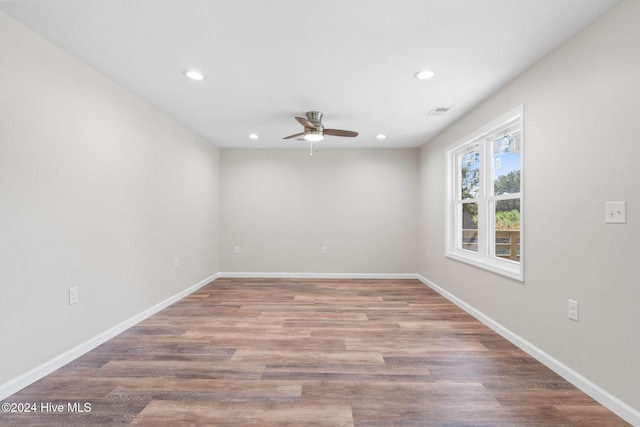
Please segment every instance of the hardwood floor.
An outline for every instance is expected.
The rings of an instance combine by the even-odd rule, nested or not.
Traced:
[[[37,413],[0,413],[1,426],[88,426],[95,425],[178,426],[246,426],[250,425],[339,426],[622,426],[628,424],[417,280],[218,279],[6,400],[15,403],[36,403]],[[87,402],[91,411],[78,412]]]

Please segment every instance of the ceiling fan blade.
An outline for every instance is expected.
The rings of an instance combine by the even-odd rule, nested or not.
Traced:
[[[299,133],[288,136],[283,138],[284,139],[289,139],[297,137],[304,135],[304,132],[300,133]]]
[[[308,119],[299,117],[295,117],[296,120],[302,125],[307,128],[316,129],[316,125],[315,125],[310,121]]]
[[[324,129],[324,135],[328,135],[344,137],[354,137],[358,136],[358,132],[345,130],[335,129]]]

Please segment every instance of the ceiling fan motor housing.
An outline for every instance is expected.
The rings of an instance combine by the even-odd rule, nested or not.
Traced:
[[[322,126],[321,120],[322,120],[323,113],[318,111],[310,111],[306,113],[307,119],[315,125],[318,126]]]
[[[322,140],[324,133],[324,128],[321,122],[322,117],[323,113],[316,111],[311,111],[306,113],[307,119],[316,127],[314,128],[305,127],[304,133],[305,139],[310,140]],[[306,137],[309,135],[316,135],[316,138],[311,137],[311,139]]]

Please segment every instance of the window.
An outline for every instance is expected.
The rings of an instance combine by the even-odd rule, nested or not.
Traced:
[[[523,178],[522,174],[523,156],[523,108],[521,106],[446,149],[447,168],[446,251],[447,256],[519,280],[523,280]]]

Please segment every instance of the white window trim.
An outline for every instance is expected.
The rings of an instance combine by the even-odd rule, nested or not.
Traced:
[[[496,119],[453,144],[445,148],[445,158],[446,162],[445,175],[446,188],[445,201],[445,256],[522,282],[524,281],[525,240],[524,235],[524,193],[524,107],[521,105]],[[520,209],[520,258],[519,262],[489,256],[490,250],[486,233],[479,233],[478,253],[458,248],[456,239],[458,232],[453,215],[457,215],[455,199],[457,167],[454,153],[466,146],[482,140],[519,117],[521,127],[521,156]],[[480,144],[481,148],[480,156],[485,172],[489,166],[491,157],[484,152],[486,148],[484,144]],[[479,217],[478,223],[487,229],[490,218]],[[486,190],[483,200],[499,200],[501,196],[486,197]],[[490,185],[485,181],[484,186]]]

